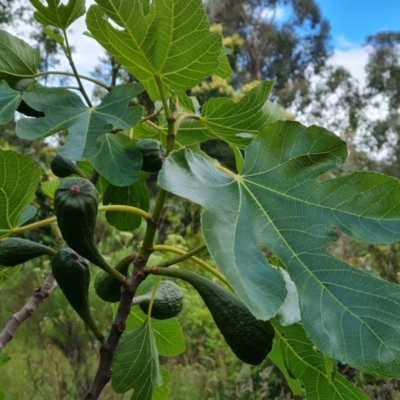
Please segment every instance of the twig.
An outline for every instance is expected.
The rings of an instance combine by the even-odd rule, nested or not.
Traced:
[[[134,266],[133,273],[130,280],[131,285],[128,287],[122,287],[121,291],[121,300],[109,335],[106,341],[102,345],[100,351],[100,356],[99,365],[94,380],[90,389],[85,398],[85,400],[97,400],[106,384],[111,380],[111,367],[116,348],[122,335],[126,328],[126,321],[130,313],[132,301],[136,291],[140,284],[147,276],[144,272],[147,261],[138,255],[136,255],[133,261]]]
[[[56,287],[56,283],[54,277],[50,271],[46,276],[46,277],[43,283],[39,288],[35,289],[33,294],[28,301],[21,310],[16,313],[12,315],[9,321],[3,330],[0,334],[0,353],[7,344],[7,343],[11,341],[15,335],[16,332],[22,323],[31,316],[40,305],[50,294]]]

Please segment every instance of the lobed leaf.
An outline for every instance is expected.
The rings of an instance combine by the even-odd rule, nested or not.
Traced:
[[[264,246],[281,260],[295,284],[299,297],[303,327],[317,348],[333,358],[370,373],[384,377],[400,377],[400,305],[400,286],[381,280],[353,267],[329,254],[326,248],[338,238],[335,227],[354,239],[375,243],[388,243],[400,240],[400,184],[398,180],[378,173],[358,172],[330,180],[318,180],[322,174],[343,163],[347,155],[346,144],[330,131],[314,126],[307,128],[298,123],[288,121],[268,125],[264,133],[246,149],[244,167],[239,175],[219,171],[204,159],[188,150],[177,150],[167,158],[159,177],[160,187],[196,202],[207,208],[202,215],[202,228],[207,246],[213,258],[237,293],[259,319],[266,319],[276,314],[284,296],[284,283],[267,261],[261,250]]]
[[[93,37],[109,52],[118,59],[121,64],[143,84],[152,100],[161,99],[157,82],[159,78],[167,91],[184,91],[191,88],[216,71],[225,78],[229,76],[231,72],[223,47],[221,35],[215,32],[211,32],[201,0],[188,1],[184,0],[155,0],[150,3],[148,0],[96,0],[98,5],[92,5],[88,10],[86,22]],[[109,17],[119,28],[113,27],[108,20]]]
[[[60,0],[46,0],[47,7],[43,4],[41,0],[29,0],[31,4],[38,10],[34,12],[34,18],[40,23],[44,25],[50,25],[65,30],[76,20],[84,14],[86,10],[85,7],[85,0],[69,0],[67,4],[60,4]]]
[[[74,160],[84,160],[93,157],[100,151],[101,145],[99,138],[109,132],[113,126],[122,129],[129,129],[140,122],[144,108],[140,106],[128,107],[129,100],[136,96],[143,90],[143,86],[139,84],[128,84],[117,86],[107,93],[98,107],[90,108],[85,106],[80,97],[76,94],[66,89],[60,88],[37,88],[24,92],[23,98],[29,106],[44,113],[45,117],[33,119],[22,119],[17,122],[16,132],[19,137],[30,140],[37,140],[59,132],[64,129],[68,129],[70,134],[67,138],[67,143],[57,149],[59,153],[66,158]]]

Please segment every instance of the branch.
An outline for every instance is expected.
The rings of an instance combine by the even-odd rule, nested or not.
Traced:
[[[81,81],[80,76],[77,71],[75,64],[72,57],[72,50],[69,44],[68,38],[66,30],[63,30],[64,37],[65,41],[65,46],[63,46],[64,50],[69,62],[75,76],[81,93],[86,101],[87,105],[91,108],[92,104],[85,90]]]
[[[34,75],[35,77],[39,77],[49,75],[57,75],[70,76],[74,77],[76,76],[74,73],[62,71],[43,71],[45,72],[40,72]],[[98,85],[109,91],[110,89],[111,91],[111,87],[100,81],[90,77],[78,74],[79,78],[82,79],[89,81]],[[31,75],[28,76],[31,77]]]
[[[106,384],[111,380],[111,367],[116,348],[122,335],[126,328],[126,321],[129,315],[133,298],[139,285],[148,276],[143,272],[147,261],[138,255],[136,255],[133,261],[134,267],[133,273],[130,280],[131,285],[128,287],[121,287],[121,300],[109,335],[107,339],[102,345],[100,351],[100,359],[98,368],[94,380],[90,389],[85,398],[85,400],[97,400]]]
[[[43,283],[39,288],[35,289],[33,294],[28,301],[21,310],[16,313],[12,315],[9,321],[3,330],[0,334],[0,352],[3,350],[7,343],[11,341],[15,335],[16,332],[22,323],[30,317],[40,305],[50,294],[57,286],[54,278],[51,272],[49,272],[46,277]]]
[[[139,208],[134,207],[130,206],[121,205],[114,205],[98,206],[98,212],[105,212],[109,211],[124,212],[132,213],[140,216],[147,221],[150,222],[152,221],[150,214]],[[57,222],[57,217],[51,217],[46,219],[20,227],[17,227],[0,237],[3,239],[10,236],[17,235],[24,232],[40,228],[41,227]]]

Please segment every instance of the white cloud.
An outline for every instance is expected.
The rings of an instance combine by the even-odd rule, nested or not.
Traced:
[[[367,47],[355,47],[344,50],[336,49],[332,57],[330,58],[329,63],[330,63],[336,66],[342,66],[348,70],[352,75],[359,83],[362,88],[365,84],[366,76],[365,68],[368,58],[368,51]]]

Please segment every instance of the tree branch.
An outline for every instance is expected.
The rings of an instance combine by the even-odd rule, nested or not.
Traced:
[[[126,328],[126,321],[130,313],[132,301],[136,291],[140,284],[146,277],[147,275],[144,271],[147,262],[148,261],[138,255],[136,255],[133,261],[134,266],[133,273],[130,279],[131,286],[121,288],[121,300],[109,335],[107,339],[102,345],[100,351],[100,359],[98,368],[94,380],[90,389],[85,398],[85,400],[97,400],[106,384],[111,380],[111,367],[116,348],[122,335]]]
[[[7,343],[11,341],[15,335],[16,332],[22,323],[31,316],[40,305],[50,294],[56,287],[57,285],[53,276],[50,271],[46,276],[46,277],[43,283],[39,288],[35,289],[33,294],[28,301],[21,310],[16,313],[12,315],[9,321],[3,330],[0,334],[0,352],[3,350]]]

